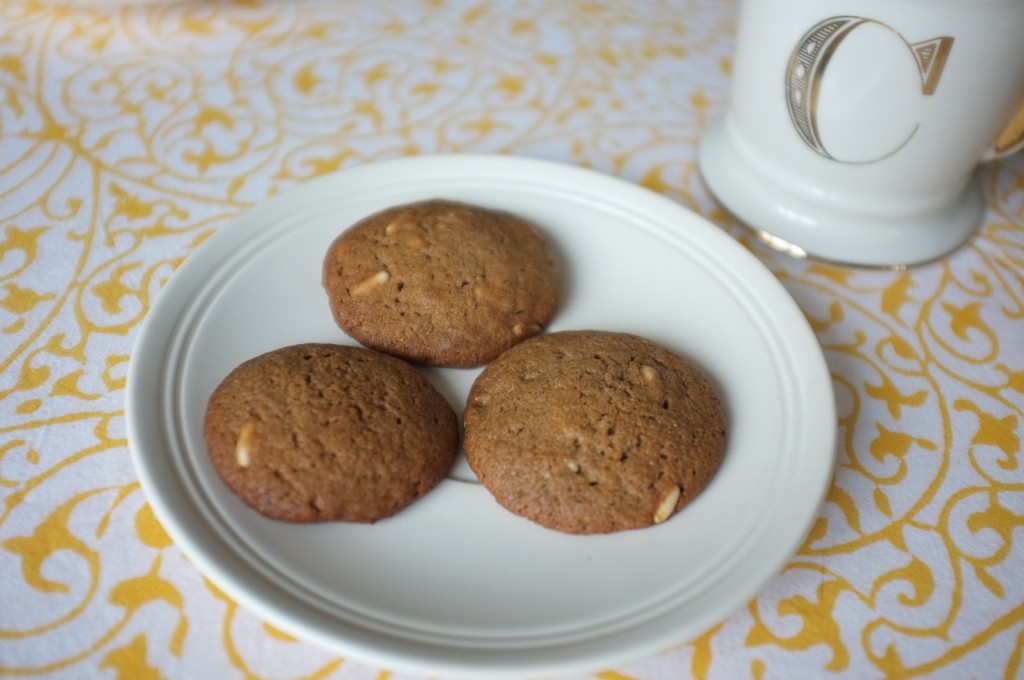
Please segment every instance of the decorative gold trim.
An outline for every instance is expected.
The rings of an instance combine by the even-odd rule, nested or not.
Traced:
[[[812,150],[826,158],[843,164],[867,164],[881,161],[899,152],[917,132],[920,124],[916,124],[905,139],[882,156],[864,161],[850,161],[837,158],[826,149],[817,127],[817,115],[818,99],[826,67],[838,46],[853,30],[867,23],[876,24],[892,32],[908,47],[921,78],[922,95],[931,96],[937,88],[954,42],[954,37],[942,36],[911,44],[897,31],[883,22],[868,18],[855,16],[833,16],[818,22],[802,36],[791,54],[786,70],[785,95],[790,118],[799,136]],[[1024,138],[1024,129],[1018,135]]]
[[[934,94],[940,80],[951,50],[954,41],[953,37],[944,36],[908,45],[917,61],[922,81],[922,93],[927,96]]]
[[[996,140],[993,146],[993,152],[997,155],[1003,155],[1015,151],[1024,146],[1024,101],[1021,102],[1016,111],[1002,130]]]
[[[863,18],[850,16],[840,16],[830,18],[818,23],[805,33],[792,53],[787,69],[786,80],[786,99],[791,119],[798,133],[806,144],[821,155],[832,158],[821,141],[816,122],[817,106],[823,72],[836,48],[845,35],[864,22]]]

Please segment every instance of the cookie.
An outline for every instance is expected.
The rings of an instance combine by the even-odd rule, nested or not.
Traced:
[[[644,338],[628,334],[597,331],[563,331],[532,338],[505,352],[484,369],[471,387],[464,413],[463,449],[473,472],[504,508],[546,527],[571,534],[592,534],[637,529],[663,522],[687,505],[708,485],[724,457],[727,425],[720,399],[709,377],[693,363]]]
[[[470,367],[486,363],[516,343],[541,332],[559,308],[562,286],[559,264],[549,243],[536,227],[512,214],[444,200],[433,200],[390,208],[368,217],[345,230],[330,246],[323,263],[323,283],[335,321],[348,335],[368,347],[413,361],[437,366]]]
[[[369,523],[391,516],[429,491],[445,476],[453,462],[458,446],[457,418],[450,405],[416,368],[405,361],[360,347],[323,344],[300,344],[265,353],[239,365],[218,385],[207,403],[203,431],[213,467],[224,482],[243,502],[268,518],[291,522],[343,521]]]

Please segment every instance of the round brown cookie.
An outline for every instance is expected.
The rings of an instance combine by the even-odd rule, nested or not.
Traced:
[[[323,282],[336,323],[348,334],[366,346],[413,361],[442,366],[467,367],[486,363],[514,344],[539,333],[553,317],[560,303],[562,284],[558,261],[548,242],[534,226],[512,214],[444,200],[433,200],[390,208],[366,218],[344,231],[331,245],[324,260]]]
[[[458,447],[457,417],[449,404],[415,367],[399,359],[359,347],[323,344],[302,344],[275,350],[242,363],[219,384],[208,401],[203,432],[214,467],[227,486],[245,503],[269,518],[293,522],[345,521],[371,523],[396,513],[435,486],[449,470]]]
[[[664,521],[684,507],[704,489],[720,465],[725,450],[726,426],[722,406],[712,382],[698,367],[649,340],[634,335],[597,331],[563,331],[533,338],[507,351],[485,368],[471,388],[464,414],[464,452],[472,469],[501,505],[513,512],[549,528],[576,534],[604,533],[645,527]]]

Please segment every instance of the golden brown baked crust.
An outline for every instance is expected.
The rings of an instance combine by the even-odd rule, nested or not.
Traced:
[[[442,395],[410,363],[360,347],[322,344],[304,344],[279,349],[243,362],[220,383],[208,401],[203,431],[213,466],[226,485],[245,503],[269,518],[293,522],[319,522],[337,520],[368,523],[390,516],[432,489],[449,471],[459,444],[456,415]]]
[[[330,246],[323,263],[323,282],[334,319],[345,332],[366,346],[418,363],[467,368],[486,363],[509,347],[540,332],[550,322],[560,303],[562,284],[557,258],[546,239],[534,226],[511,214],[449,201],[433,200],[390,208],[370,216],[345,230]]]
[[[722,406],[712,382],[698,367],[649,340],[634,335],[597,331],[566,331],[535,337],[505,352],[485,368],[472,387],[464,413],[464,452],[473,470],[502,506],[541,525],[567,533],[588,534],[642,528],[664,521],[688,504],[709,484],[725,453],[726,427]]]

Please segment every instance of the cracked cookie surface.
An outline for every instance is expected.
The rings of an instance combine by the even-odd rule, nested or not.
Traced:
[[[560,265],[548,241],[535,226],[512,214],[451,201],[433,200],[393,207],[370,216],[345,230],[330,246],[323,262],[322,280],[336,324],[365,346],[413,361],[438,366],[469,367],[484,364],[512,346],[541,332],[557,312],[562,292]]]
[[[725,454],[726,422],[720,399],[710,378],[696,365],[641,336],[600,331],[562,331],[533,338],[507,351],[486,367],[472,386],[464,413],[464,451],[471,468],[500,504],[511,511],[549,528],[573,534],[607,533],[645,527],[664,522],[692,501],[709,484]]]
[[[293,522],[344,521],[370,523],[391,516],[429,491],[444,477],[452,465],[458,444],[457,417],[448,402],[416,368],[400,359],[359,347],[325,344],[303,344],[278,349],[243,362],[226,376],[208,399],[203,431],[213,466],[223,481],[244,503],[271,519]]]

